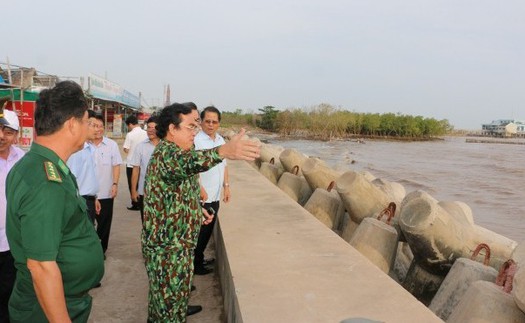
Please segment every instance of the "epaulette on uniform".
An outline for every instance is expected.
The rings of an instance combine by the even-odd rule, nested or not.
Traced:
[[[63,181],[62,180],[58,171],[56,167],[53,163],[49,161],[45,161],[44,164],[45,170],[47,175],[47,179],[50,181],[53,181],[61,183]]]

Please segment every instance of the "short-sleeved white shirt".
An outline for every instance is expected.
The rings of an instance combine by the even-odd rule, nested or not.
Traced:
[[[96,172],[99,182],[99,191],[97,194],[98,199],[104,199],[111,198],[111,191],[113,183],[113,167],[122,164],[122,160],[118,146],[116,142],[104,136],[103,139],[98,145],[91,143],[95,148],[94,156]]]
[[[207,171],[200,173],[200,179],[201,183],[208,195],[207,203],[219,201],[221,197],[221,191],[224,181],[224,174],[227,163],[225,159],[224,161]],[[200,131],[195,137],[194,142],[196,150],[201,150],[210,149],[225,144],[225,141],[223,137],[216,132],[215,141],[203,131]]]
[[[139,125],[126,134],[124,145],[123,143],[123,148],[128,149],[129,149],[126,160],[127,166],[128,167],[132,167],[131,162],[132,157],[136,146],[141,142],[147,139],[147,132],[143,130]]]
[[[144,195],[144,187],[145,177],[147,166],[152,155],[155,147],[149,138],[144,141],[138,144],[136,147],[130,163],[133,166],[139,166],[139,174],[138,189],[137,191],[139,195]]]

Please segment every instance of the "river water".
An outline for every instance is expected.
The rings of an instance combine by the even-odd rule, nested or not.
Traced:
[[[310,156],[318,157],[327,162],[332,168],[340,170],[369,171],[376,177],[385,179],[403,184],[408,193],[417,189],[425,191],[438,200],[465,202],[472,208],[475,223],[519,242],[524,240],[525,224],[525,145],[486,143],[467,143],[464,137],[446,137],[443,141],[421,142],[376,141],[370,140],[360,143],[352,140],[323,142],[323,141],[268,139],[269,143],[296,149]]]

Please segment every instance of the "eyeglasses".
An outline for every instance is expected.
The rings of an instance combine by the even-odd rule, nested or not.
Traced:
[[[193,132],[199,132],[201,129],[201,127],[195,124],[192,124],[188,125],[180,125],[182,126],[187,129],[188,129]]]
[[[89,123],[89,127],[90,126],[96,129],[100,129],[103,128],[103,125],[97,124],[93,122],[89,121],[88,125]]]
[[[204,120],[203,122],[207,124],[208,124],[212,125],[211,124],[215,125],[219,124],[219,121],[213,120]]]

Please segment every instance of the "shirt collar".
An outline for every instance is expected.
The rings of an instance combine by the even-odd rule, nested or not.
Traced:
[[[43,157],[49,160],[53,163],[56,164],[65,175],[69,175],[70,170],[69,169],[66,165],[58,156],[55,152],[48,148],[38,144],[35,142],[33,142],[30,149],[30,152],[34,153]]]
[[[205,132],[201,130],[200,133],[200,135],[204,137],[204,138],[213,142],[217,142],[221,137],[219,134],[219,133],[216,132],[215,136],[215,140]]]
[[[10,145],[9,149],[9,153],[6,160],[9,161],[20,159],[20,155],[24,154],[23,153],[23,151],[19,148],[15,147],[14,145]]]

